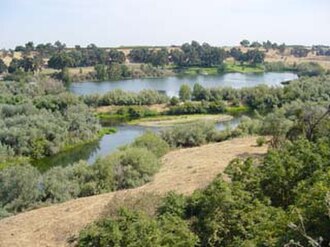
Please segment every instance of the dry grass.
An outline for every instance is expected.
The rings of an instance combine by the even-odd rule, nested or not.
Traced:
[[[269,50],[266,54],[266,56],[265,61],[270,62],[276,62],[280,61],[286,64],[290,65],[308,62],[314,62],[318,63],[324,68],[328,70],[330,69],[330,57],[328,56],[317,56],[313,53],[311,52],[305,57],[300,58],[290,55],[290,49],[287,49],[284,54],[281,54],[277,51],[273,50]]]
[[[267,150],[267,146],[259,147],[256,146],[256,137],[248,137],[244,138],[239,138],[219,143],[211,144],[200,147],[172,151],[163,157],[163,165],[160,171],[155,176],[152,182],[136,189],[126,190],[68,201],[68,202],[26,212],[0,221],[0,245],[5,247],[10,246],[34,247],[45,246],[68,246],[68,239],[75,235],[85,226],[104,214],[105,209],[110,210],[107,206],[110,203],[117,205],[125,204],[126,199],[134,197],[139,198],[140,193],[150,193],[163,194],[170,191],[174,191],[188,195],[197,189],[205,187],[215,178],[217,174],[221,173],[227,165],[233,158],[238,157],[264,154]]]
[[[95,71],[93,66],[89,67],[85,67],[71,68],[69,69],[69,73],[72,75],[77,75],[81,74],[85,75],[91,72],[94,72]]]

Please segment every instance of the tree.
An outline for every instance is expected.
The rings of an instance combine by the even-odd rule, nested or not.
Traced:
[[[170,52],[170,61],[172,62],[176,65],[180,67],[185,66],[186,64],[186,57],[183,51],[182,51],[178,49],[175,49]]]
[[[13,58],[8,68],[8,72],[10,73],[14,73],[20,69],[21,65],[21,61],[15,58]]]
[[[35,50],[34,43],[31,41],[25,44],[25,50],[26,52],[30,52]]]
[[[210,91],[198,83],[194,84],[192,95],[193,100],[199,101],[204,100],[208,101],[210,98]]]
[[[271,135],[272,137],[271,143],[272,147],[278,147],[282,144],[285,139],[285,137],[289,130],[292,126],[293,125],[292,121],[291,121],[285,117],[284,112],[283,110],[278,110],[277,112],[271,113],[267,115],[263,122],[262,129],[263,134],[267,135]]]
[[[255,48],[259,48],[262,47],[262,44],[256,41],[252,42],[253,43],[249,46]]]
[[[281,54],[283,54],[285,51],[286,47],[285,43],[282,43],[282,44],[278,46],[278,48]]]
[[[246,60],[250,62],[253,66],[254,65],[260,64],[264,62],[265,54],[257,49],[255,50],[251,50],[247,51],[246,56]]]
[[[20,45],[21,46],[16,46],[15,49],[16,52],[25,52],[26,48],[25,47]]]
[[[33,57],[32,60],[32,71],[40,71],[42,68],[44,64],[44,62],[41,56],[39,55],[37,55]]]
[[[241,59],[242,55],[243,54],[241,50],[236,48],[232,48],[229,53],[231,57],[233,57],[235,61],[239,61]]]
[[[157,67],[160,66],[164,66],[168,64],[169,62],[169,54],[166,48],[162,48],[162,49],[150,52],[149,55],[147,62],[151,63],[152,65]]]
[[[135,48],[137,49],[132,49],[128,55],[131,61],[135,63],[146,63],[147,60],[149,55],[149,52],[147,48]]]
[[[291,55],[292,55],[296,57],[306,57],[310,51],[306,48],[302,47],[294,47],[291,51]]]
[[[0,60],[0,74],[5,73],[3,72],[7,72],[8,67],[7,66],[1,58]]]
[[[120,63],[120,64],[125,62],[126,58],[125,53],[122,52],[115,49],[111,49],[109,52],[109,62],[112,63]]]
[[[191,93],[191,89],[188,84],[184,84],[182,85],[181,86],[179,92],[179,96],[180,100],[184,102],[191,99],[192,91]]]
[[[110,64],[107,69],[107,73],[109,81],[110,80],[118,80],[122,78],[122,72],[120,64],[116,63],[112,63],[114,64]]]
[[[56,41],[54,44],[55,49],[59,52],[61,52],[66,48],[66,44],[64,43],[59,42],[61,41]]]
[[[49,59],[48,64],[49,67],[55,69],[61,69],[61,70],[66,67],[72,67],[74,64],[74,60],[65,52],[61,52],[56,54],[55,54]]]
[[[25,72],[32,71],[32,72],[34,71],[34,67],[33,58],[29,57],[24,57],[24,58],[20,60],[20,67],[22,67],[23,68]]]
[[[250,45],[250,41],[245,39],[241,41],[240,44],[240,45],[244,47],[248,47]]]
[[[94,68],[96,72],[96,78],[101,81],[105,81],[108,77],[107,73],[107,69],[106,65],[101,64],[97,64],[99,65],[94,66]]]

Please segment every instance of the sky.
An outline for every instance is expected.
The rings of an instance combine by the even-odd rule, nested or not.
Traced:
[[[236,45],[243,39],[263,41],[270,40],[278,43],[311,45],[316,44],[330,45],[330,34],[329,30],[330,16],[330,0],[0,0],[0,48],[13,48],[17,45],[23,45],[30,40],[36,44],[49,42],[54,43],[57,39],[71,47],[78,44],[84,46],[93,43],[101,47],[107,47],[141,45],[177,45],[194,40],[220,46],[231,45]]]

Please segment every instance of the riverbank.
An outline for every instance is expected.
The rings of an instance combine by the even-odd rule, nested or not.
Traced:
[[[164,116],[150,117],[133,120],[128,123],[130,125],[136,125],[148,127],[168,127],[183,124],[191,123],[199,121],[209,121],[214,122],[216,123],[229,121],[233,119],[233,117],[229,115],[219,114],[215,115],[207,114],[195,114],[193,115],[189,115],[167,116],[169,115]]]

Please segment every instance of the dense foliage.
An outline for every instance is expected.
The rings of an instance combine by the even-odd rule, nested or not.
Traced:
[[[83,99],[86,104],[92,106],[120,105],[147,105],[167,103],[169,99],[166,95],[158,92],[154,90],[143,90],[138,93],[126,92],[120,89],[116,89],[106,93],[103,95],[89,95],[83,96]]]
[[[218,134],[215,128],[214,123],[204,122],[198,122],[196,123],[176,126],[170,129],[166,129],[161,133],[162,137],[170,146],[175,147],[188,147],[199,146],[203,144],[217,140]]]
[[[4,82],[0,83],[0,144],[2,156],[0,163],[6,163],[6,160],[19,156],[29,157],[35,159],[54,154],[71,146],[97,138],[100,127],[97,120],[83,102],[77,97],[65,91],[61,83],[53,80],[41,80],[34,83],[18,83],[12,82],[8,83]]]

